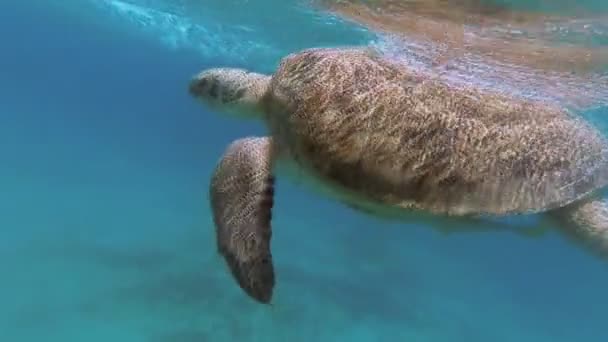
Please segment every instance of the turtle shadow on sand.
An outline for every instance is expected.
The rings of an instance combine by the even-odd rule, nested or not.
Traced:
[[[253,320],[243,319],[243,315],[263,315],[262,321],[270,320],[274,325],[282,327],[298,326],[302,320],[308,320],[314,317],[322,322],[327,321],[323,314],[314,313],[320,304],[327,310],[333,310],[349,322],[369,318],[390,322],[396,319],[406,320],[411,327],[433,324],[418,313],[417,292],[415,278],[402,272],[384,272],[382,278],[377,273],[363,273],[355,278],[322,274],[290,264],[279,267],[285,290],[273,305],[259,309],[251,300],[230,286],[230,279],[224,274],[225,266],[220,258],[207,259],[203,264],[191,264],[180,268],[170,263],[140,270],[141,259],[147,254],[145,250],[133,258],[138,262],[126,261],[124,265],[115,264],[117,257],[111,255],[111,251],[104,251],[98,254],[97,262],[105,266],[111,264],[122,274],[128,264],[132,278],[112,284],[79,306],[79,314],[98,320],[111,320],[137,316],[145,320],[149,319],[176,322],[173,328],[168,326],[162,331],[141,331],[149,336],[149,341],[205,341],[226,333],[233,338],[253,335]],[[391,294],[381,290],[386,276],[396,281],[403,280],[402,293]],[[194,328],[203,321],[208,328]],[[234,312],[235,305],[241,308],[238,314]],[[210,320],[216,323],[207,324]]]
[[[399,272],[395,270],[384,269],[382,274],[379,272],[360,271],[354,263],[344,266],[353,268],[353,272],[346,272],[347,275],[336,276],[325,273],[323,275],[299,267],[287,266],[279,268],[282,287],[281,297],[273,303],[274,310],[281,310],[282,316],[294,311],[291,319],[297,319],[300,314],[297,308],[312,302],[317,302],[328,310],[337,310],[341,312],[352,321],[360,321],[370,318],[385,322],[407,321],[409,325],[418,325],[425,324],[425,318],[420,315],[419,310],[422,306],[418,296],[423,290],[410,272]],[[383,290],[386,282],[398,283],[400,288],[398,292],[388,292]]]

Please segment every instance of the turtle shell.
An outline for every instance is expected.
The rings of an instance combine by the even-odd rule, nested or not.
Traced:
[[[564,206],[585,196],[608,183],[608,151],[605,138],[590,124],[562,109],[546,104],[470,88],[452,86],[363,49],[316,48],[285,56],[273,77],[263,103],[268,114],[268,124],[275,138],[299,165],[330,185],[364,199],[388,206],[419,209],[444,214],[505,214],[538,212]]]

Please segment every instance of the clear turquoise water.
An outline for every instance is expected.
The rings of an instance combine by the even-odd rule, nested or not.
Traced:
[[[136,1],[134,6],[119,1],[65,0],[58,4],[42,1],[5,1],[0,4],[0,37],[3,43],[0,65],[0,155],[3,165],[0,169],[0,226],[4,234],[0,242],[0,341],[354,341],[607,341],[608,265],[552,233],[535,240],[501,232],[442,235],[417,222],[387,223],[367,217],[279,178],[273,237],[278,283],[273,307],[260,306],[247,299],[234,283],[216,252],[207,202],[207,181],[213,166],[227,144],[240,136],[264,133],[261,124],[228,120],[208,111],[187,96],[187,79],[201,68],[223,64],[270,72],[283,54],[302,48],[322,45],[367,44],[375,35],[357,27],[323,16],[294,1]],[[608,112],[600,107],[592,113],[599,122]]]

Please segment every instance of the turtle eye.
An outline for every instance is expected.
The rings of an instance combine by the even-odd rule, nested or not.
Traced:
[[[210,86],[208,92],[211,97],[216,98],[218,97],[219,93],[219,82],[216,80],[212,80],[214,81],[210,82]]]

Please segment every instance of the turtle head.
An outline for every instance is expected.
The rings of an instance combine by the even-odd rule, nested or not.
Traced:
[[[260,101],[267,89],[270,80],[270,76],[235,68],[214,68],[205,70],[194,76],[189,85],[189,90],[190,94],[201,101],[215,111],[225,114],[242,118],[257,118],[261,116]]]

